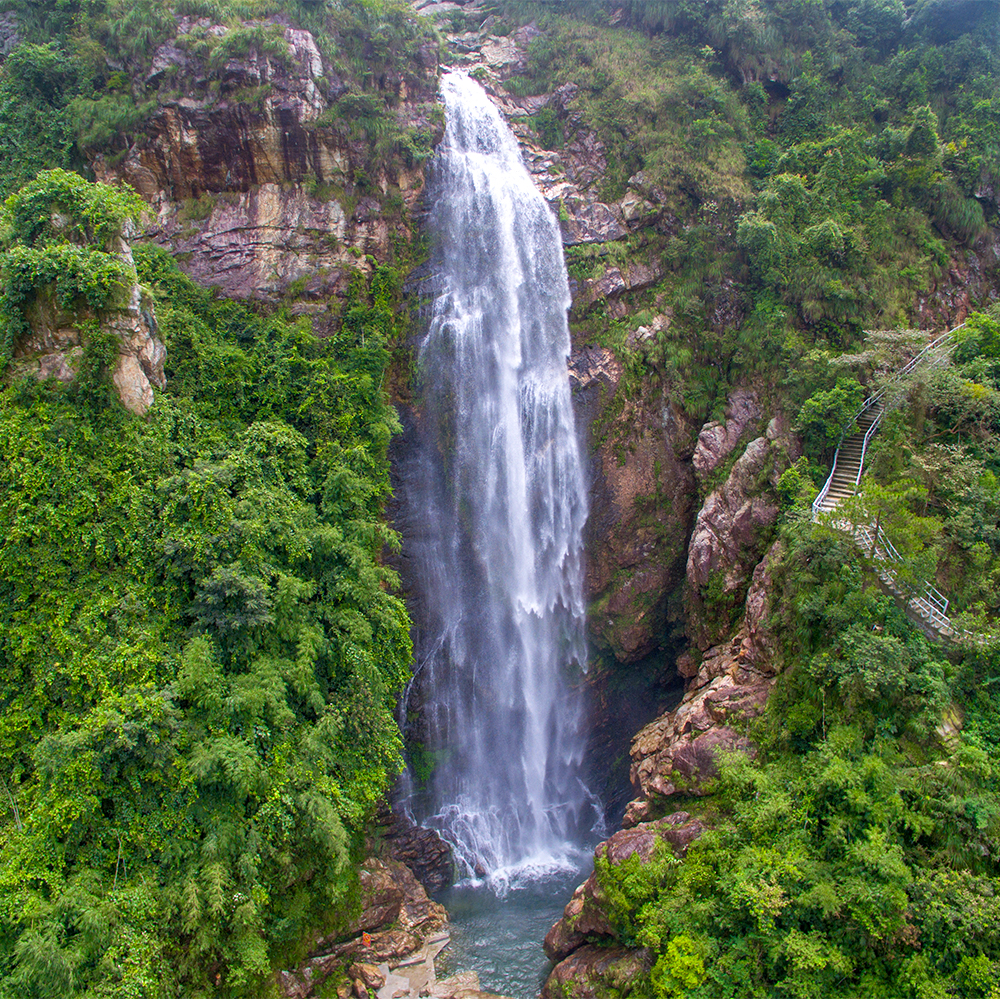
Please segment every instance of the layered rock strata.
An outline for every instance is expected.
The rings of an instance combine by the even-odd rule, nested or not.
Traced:
[[[146,235],[179,256],[180,265],[199,283],[219,286],[225,295],[276,302],[292,294],[298,311],[315,315],[319,333],[336,320],[336,302],[354,275],[393,258],[395,240],[412,237],[407,217],[418,201],[424,182],[422,165],[400,153],[373,161],[371,141],[355,137],[353,117],[337,104],[349,91],[310,33],[275,16],[244,25],[272,34],[284,53],[270,56],[252,47],[246,55],[219,63],[202,53],[204,38],[219,47],[235,28],[202,18],[178,17],[175,35],[157,49],[146,85],[159,88],[158,105],[120,160],[97,156],[92,166],[101,181],[129,183],[148,201],[156,214]],[[386,103],[380,128],[429,149],[442,130],[436,100],[438,66],[436,46],[423,46],[405,76],[386,72],[378,81]]]

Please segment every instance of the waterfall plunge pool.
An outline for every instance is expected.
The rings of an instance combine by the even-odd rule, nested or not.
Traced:
[[[464,880],[435,896],[447,909],[451,926],[451,943],[436,962],[439,979],[464,969],[477,971],[482,991],[516,998],[537,997],[552,967],[542,948],[544,938],[554,922],[560,918],[574,891],[593,871],[593,848],[597,842],[596,837],[592,845],[571,850],[556,861],[547,858],[537,863],[529,862],[512,870],[494,872],[489,879]]]

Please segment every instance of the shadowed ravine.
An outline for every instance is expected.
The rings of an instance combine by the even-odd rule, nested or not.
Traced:
[[[518,144],[479,85],[460,73],[445,76],[446,133],[431,170],[429,227],[433,242],[429,325],[418,355],[419,443],[404,487],[417,535],[406,542],[413,562],[418,631],[415,676],[405,708],[418,714],[423,783],[412,778],[407,806],[417,821],[437,829],[453,845],[461,874],[504,895],[512,883],[579,868],[580,847],[599,819],[600,807],[581,779],[583,702],[576,681],[586,661],[582,583],[582,530],[588,511],[567,375],[569,294],[558,225],[523,165]]]

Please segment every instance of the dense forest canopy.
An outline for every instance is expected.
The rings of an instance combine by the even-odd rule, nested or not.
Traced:
[[[316,928],[337,929],[350,909],[365,826],[403,761],[393,703],[410,667],[409,621],[382,553],[399,542],[384,524],[388,439],[398,427],[383,378],[405,322],[401,279],[414,251],[355,275],[331,336],[316,338],[306,317],[231,301],[192,283],[164,249],[137,243],[129,266],[108,242],[143,215],[134,195],[92,184],[94,157],[121,158],[159,106],[180,96],[150,62],[181,16],[228,25],[228,33],[184,36],[206,65],[205,100],[219,97],[212,73],[246,52],[285,53],[272,14],[309,29],[344,84],[327,122],[380,160],[424,161],[431,137],[400,132],[381,78],[390,69],[405,81],[420,47],[441,37],[397,0],[4,0],[0,20],[17,28],[0,66],[0,442],[0,621],[0,992],[25,996],[237,994],[259,991]],[[493,16],[500,35],[532,20],[540,31],[506,91],[522,97],[573,84],[572,114],[540,111],[530,125],[549,149],[590,128],[607,154],[601,196],[618,199],[632,185],[662,209],[654,223],[613,246],[567,248],[571,276],[584,280],[617,259],[665,261],[663,276],[623,321],[597,307],[574,317],[576,335],[614,345],[627,368],[622,390],[674,399],[695,422],[720,415],[730,387],[753,379],[802,434],[806,455],[783,478],[776,622],[786,668],[766,715],[749,728],[759,753],[728,760],[713,796],[694,804],[714,825],[684,860],[599,870],[621,940],[653,948],[656,967],[633,995],[988,995],[1000,989],[999,651],[991,624],[1000,606],[1000,320],[990,294],[946,302],[995,257],[1000,196],[1000,7],[984,0],[657,0],[508,2],[451,15],[456,31]],[[844,425],[866,393],[916,350],[908,328],[957,319],[973,312],[949,366],[915,380],[876,438],[861,500],[884,511],[917,580],[934,579],[949,595],[970,635],[947,646],[929,641],[880,589],[870,559],[807,514]],[[167,349],[167,386],[144,419],[123,410],[108,381],[117,350],[96,322],[129,283],[141,284]],[[37,381],[12,363],[38,292],[53,294],[88,334],[75,381]],[[639,348],[626,335],[653,309],[670,308],[673,323]]]
[[[355,289],[340,335],[321,342],[283,315],[264,317],[194,286],[161,249],[136,249],[137,278],[152,291],[169,359],[170,388],[144,421],[123,410],[107,382],[108,345],[95,334],[71,389],[21,378],[0,396],[3,449],[2,670],[3,885],[4,991],[24,995],[163,995],[210,975],[223,990],[248,991],[269,973],[276,956],[292,956],[306,930],[347,907],[363,825],[400,764],[400,737],[393,717],[394,695],[409,667],[408,619],[401,601],[388,593],[394,575],[378,563],[383,545],[396,543],[380,516],[389,481],[384,447],[396,421],[380,390],[399,287],[388,270]],[[6,202],[8,224],[28,196],[61,195],[62,176],[52,171]]]

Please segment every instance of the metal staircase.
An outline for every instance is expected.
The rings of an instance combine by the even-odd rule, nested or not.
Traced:
[[[854,432],[843,438],[836,452],[832,471],[822,492],[813,506],[814,518],[821,513],[830,511],[838,505],[841,500],[855,493],[862,474],[864,457],[872,430],[880,422],[885,410],[877,404],[871,408],[858,414],[854,422]]]
[[[884,416],[905,399],[911,375],[929,370],[946,362],[957,343],[954,338],[955,332],[963,327],[964,323],[935,339],[894,376],[883,389],[869,397],[844,428],[829,477],[813,503],[813,520],[832,514],[842,500],[856,493],[864,468],[864,460],[870,440]],[[937,589],[927,583],[913,591],[899,582],[897,568],[902,562],[900,555],[882,530],[868,525],[856,525],[831,519],[832,524],[853,534],[857,543],[869,553],[884,584],[905,603],[908,609],[935,633],[949,638],[957,635],[956,630],[947,615],[948,601]]]

